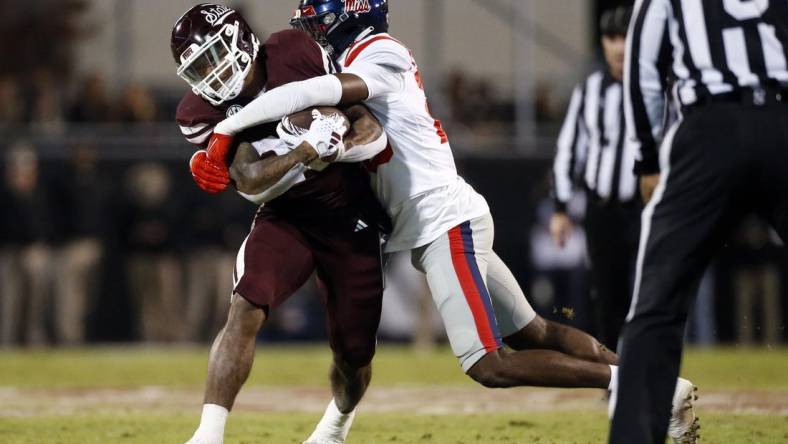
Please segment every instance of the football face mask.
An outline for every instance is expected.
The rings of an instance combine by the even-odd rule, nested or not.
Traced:
[[[181,55],[181,64],[177,71],[178,75],[189,83],[194,93],[200,95],[214,105],[219,105],[238,96],[243,88],[245,79],[251,69],[253,60],[250,55],[238,47],[239,25],[237,23],[224,25],[220,31],[209,38],[202,45],[192,44],[190,48]]]

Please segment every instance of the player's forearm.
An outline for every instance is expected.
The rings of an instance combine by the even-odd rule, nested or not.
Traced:
[[[214,131],[223,134],[234,135],[248,128],[267,123],[273,122],[296,112],[315,106],[336,106],[342,98],[342,85],[339,79],[333,75],[326,75],[298,82],[293,82],[271,90],[257,97],[240,111],[224,120],[217,125]]]
[[[256,195],[262,193],[277,183],[294,167],[299,164],[307,164],[315,160],[318,156],[314,149],[307,144],[303,144],[283,156],[273,156],[253,161],[246,159],[236,159],[230,169],[230,174],[237,190],[248,195]]]
[[[370,159],[385,149],[388,143],[388,140],[384,131],[377,119],[373,116],[369,110],[362,105],[357,105],[344,110],[345,114],[352,123],[350,132],[344,137],[344,143],[345,149],[335,161],[350,163],[355,162],[359,162]]]

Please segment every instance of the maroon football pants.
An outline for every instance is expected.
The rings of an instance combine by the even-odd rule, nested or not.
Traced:
[[[361,367],[369,363],[374,355],[382,304],[383,280],[380,237],[374,225],[364,220],[350,209],[332,210],[331,214],[316,221],[291,221],[272,210],[263,208],[257,214],[251,231],[239,251],[234,274],[235,292],[253,304],[268,311],[277,307],[302,286],[314,271],[317,275],[319,292],[327,312],[327,324],[331,348],[342,360],[355,367]]]

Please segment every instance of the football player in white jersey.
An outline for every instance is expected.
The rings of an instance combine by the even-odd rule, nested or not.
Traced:
[[[330,53],[342,72],[291,83],[261,95],[242,110],[216,125],[211,141],[221,145],[246,128],[279,119],[312,106],[331,106],[364,103],[383,124],[390,146],[367,164],[373,175],[373,188],[395,224],[385,252],[411,251],[413,265],[426,274],[431,293],[442,318],[452,348],[466,374],[486,387],[540,386],[612,389],[617,383],[617,356],[585,332],[543,319],[534,312],[509,269],[493,251],[493,222],[485,199],[457,174],[449,141],[439,122],[430,113],[418,68],[408,48],[388,34],[388,5],[386,0],[302,0],[290,24],[307,32]],[[684,409],[684,398],[692,395],[693,384],[680,378],[674,408],[674,421],[689,428],[695,414]],[[515,351],[503,349],[504,343]]]

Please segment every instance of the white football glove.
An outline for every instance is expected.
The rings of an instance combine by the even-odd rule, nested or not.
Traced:
[[[321,159],[334,156],[344,151],[343,135],[347,132],[348,128],[345,126],[345,122],[341,115],[335,114],[321,114],[316,108],[312,112],[313,120],[308,130],[301,129],[293,124],[288,117],[283,118],[277,127],[277,133],[280,139],[286,143],[292,150],[304,142],[313,147]]]

